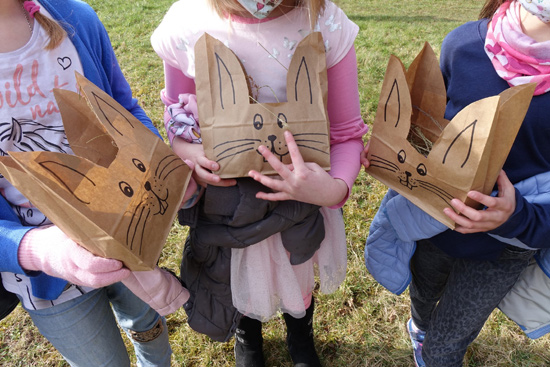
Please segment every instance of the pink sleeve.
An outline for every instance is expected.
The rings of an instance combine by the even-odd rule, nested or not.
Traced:
[[[331,169],[329,173],[332,177],[344,180],[348,186],[348,194],[343,201],[332,208],[338,208],[343,206],[347,200],[353,184],[361,168],[360,159],[360,154],[364,146],[362,137],[368,130],[368,126],[362,121],[359,97],[356,53],[352,47],[345,57],[335,65],[327,70],[328,89],[328,104],[327,108],[330,122],[331,146]]]
[[[181,70],[168,64],[169,63],[164,62],[165,89],[161,90],[161,99],[166,107],[178,103],[180,94],[195,94],[195,85],[194,80],[185,76]],[[165,127],[170,144],[172,144],[175,134],[169,127],[172,117],[165,107],[164,116],[164,121]]]

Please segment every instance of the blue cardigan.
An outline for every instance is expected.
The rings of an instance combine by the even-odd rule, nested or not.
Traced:
[[[64,27],[80,58],[85,77],[109,94],[160,138],[159,133],[138,103],[136,99],[132,97],[132,92],[120,68],[107,33],[103,25],[92,8],[86,3],[76,0],[40,0],[40,4]],[[26,273],[20,266],[17,258],[18,248],[22,237],[33,227],[23,226],[11,207],[4,197],[0,195],[0,271],[22,274]],[[61,279],[51,277],[41,272],[27,273],[31,278],[33,295],[40,298],[50,300],[56,299],[62,292],[67,282]]]

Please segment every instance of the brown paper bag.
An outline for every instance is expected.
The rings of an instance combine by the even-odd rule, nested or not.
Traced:
[[[96,255],[121,260],[130,270],[152,270],[156,264],[192,173],[180,158],[173,154],[170,148],[116,101],[82,76],[76,75],[83,96],[67,90],[54,91],[69,143],[75,155],[50,152],[9,152],[9,157],[0,157],[0,171],[15,187],[69,237]]]
[[[368,158],[371,164],[367,172],[408,199],[434,218],[453,230],[455,223],[443,213],[443,209],[450,206],[451,199],[457,198],[476,208],[480,205],[466,197],[468,191],[474,190],[489,194],[506,159],[528,108],[534,89],[533,83],[507,89],[499,95],[477,101],[467,106],[450,121],[444,119],[446,92],[436,55],[427,43],[407,71],[398,58],[391,56],[385,75],[370,143]]]
[[[327,94],[326,59],[323,41],[320,32],[315,32],[303,39],[296,48],[287,74],[287,102],[275,103],[255,103],[249,95],[247,76],[240,62],[233,52],[222,43],[206,33],[197,42],[195,48],[196,70],[196,90],[201,133],[206,156],[220,164],[220,170],[215,172],[223,178],[247,177],[249,171],[253,169],[265,174],[272,174],[276,173],[256,149],[260,145],[265,145],[284,163],[290,163],[290,157],[283,134],[284,129],[289,129],[293,134],[305,161],[317,163],[326,170],[330,169],[329,124],[326,110]]]

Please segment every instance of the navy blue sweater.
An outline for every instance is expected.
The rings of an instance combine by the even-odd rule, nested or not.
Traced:
[[[482,98],[497,95],[509,87],[508,83],[499,77],[484,50],[484,44],[487,31],[488,19],[466,23],[449,33],[442,44],[440,63],[446,86],[448,103],[445,118],[450,120],[461,110],[469,104]],[[503,168],[513,184],[525,179],[550,170],[550,92],[533,98],[524,121]],[[500,227],[490,232],[507,238],[517,238],[532,248],[550,247],[550,206],[529,204],[516,192],[517,207],[511,218]],[[497,258],[506,245],[484,233],[463,235],[450,229],[430,239],[434,244],[452,256],[488,260]]]

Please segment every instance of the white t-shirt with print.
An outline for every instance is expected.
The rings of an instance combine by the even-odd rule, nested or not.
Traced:
[[[54,87],[77,92],[75,71],[83,74],[82,66],[76,49],[68,37],[55,50],[44,50],[49,40],[46,32],[35,20],[33,33],[27,44],[17,50],[0,54],[0,155],[5,156],[8,151],[51,151],[72,154],[64,130],[62,121],[53,92]],[[2,281],[6,289],[21,296],[26,308],[37,309],[48,307],[76,297],[92,289],[68,285],[67,290],[55,301],[40,300],[31,295],[31,286],[29,277],[2,271]],[[32,226],[50,224],[49,220],[4,178],[0,176],[0,191],[12,206],[24,225]],[[42,6],[40,11],[43,15],[50,16]]]
[[[197,40],[206,32],[223,43],[235,53],[244,67],[248,76],[252,77],[255,85],[270,88],[259,88],[258,101],[264,103],[273,103],[286,100],[286,75],[295,47],[310,31],[308,10],[299,6],[282,16],[257,23],[244,23],[234,20],[222,19],[214,12],[205,0],[180,0],[172,5],[159,26],[152,35],[151,40],[154,49],[166,63],[183,71],[186,76],[195,79],[194,47]],[[333,3],[327,0],[327,5],[314,30],[322,33],[326,51],[327,68],[332,67],[345,57],[353,45],[359,27],[347,18],[344,12]]]

